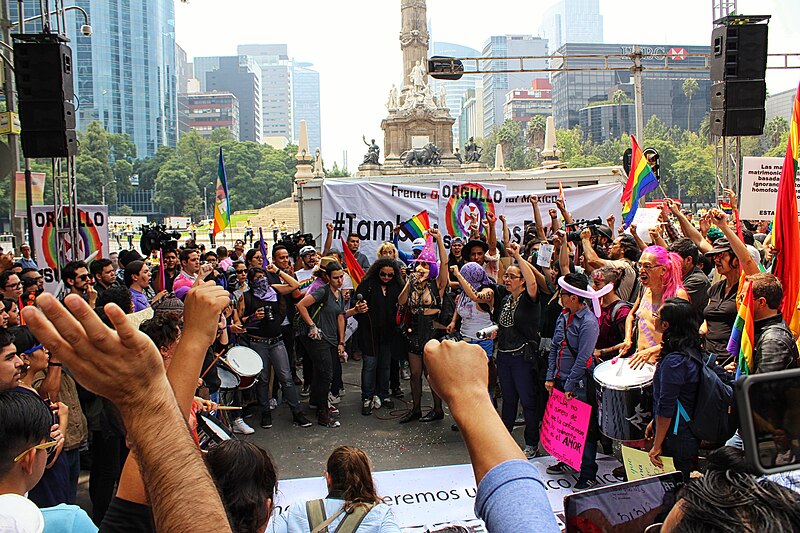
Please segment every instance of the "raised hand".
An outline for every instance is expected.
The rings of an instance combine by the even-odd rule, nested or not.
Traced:
[[[511,256],[515,258],[515,259],[519,259],[520,257],[520,246],[517,242],[512,242],[507,245],[507,249]]]
[[[606,220],[608,227],[614,229],[616,220],[614,215],[612,214],[606,218]]]
[[[334,230],[334,224],[331,222],[327,222],[326,225],[326,229],[328,233],[332,233]]]

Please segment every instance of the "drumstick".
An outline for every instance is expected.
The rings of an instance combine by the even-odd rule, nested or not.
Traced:
[[[238,410],[242,409],[241,407],[237,406],[218,406],[217,410],[222,411],[227,411]]]

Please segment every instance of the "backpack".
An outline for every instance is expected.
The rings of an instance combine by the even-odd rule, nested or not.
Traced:
[[[306,502],[306,511],[311,532],[314,533],[320,532],[329,533],[328,526],[336,517],[345,512],[345,516],[333,533],[354,533],[359,527],[366,516],[375,504],[368,504],[362,503],[353,506],[351,510],[345,510],[344,505],[339,511],[327,519],[324,504],[324,500],[320,499],[312,500]]]
[[[717,372],[713,354],[709,354],[704,357],[699,351],[691,350],[686,354],[700,365],[700,376],[693,416],[690,417],[680,401],[678,401],[673,433],[677,434],[680,419],[684,419],[693,435],[699,439],[715,443],[724,442],[734,433],[736,427],[731,422],[729,414],[733,404],[734,396],[733,388],[722,380]]]

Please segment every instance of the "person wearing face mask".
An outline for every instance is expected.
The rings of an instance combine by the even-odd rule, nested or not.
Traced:
[[[391,257],[380,257],[369,269],[356,290],[355,302],[365,302],[368,312],[356,315],[359,325],[356,335],[363,358],[361,379],[362,397],[362,415],[367,416],[382,406],[391,410],[394,406],[389,390],[390,364],[394,355],[396,359],[399,354],[392,354],[403,344],[395,326],[395,319],[398,298],[403,286],[397,260]]]

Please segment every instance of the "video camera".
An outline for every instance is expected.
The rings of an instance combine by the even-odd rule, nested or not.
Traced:
[[[140,247],[145,257],[149,256],[153,250],[172,251],[177,251],[178,240],[182,237],[180,233],[176,231],[167,232],[166,225],[153,223],[154,224],[143,225],[141,229],[142,233],[140,241]]]
[[[291,256],[296,256],[301,248],[304,246],[311,246],[316,248],[316,244],[312,233],[302,233],[299,231],[292,234],[285,234],[280,241],[277,242],[276,245],[284,245]]]
[[[592,232],[593,235],[598,235],[597,226],[602,225],[603,223],[601,216],[596,218],[572,223],[566,225],[568,230],[566,234],[567,236],[567,241],[573,243],[579,243],[581,239],[580,235],[583,229],[589,228]]]

